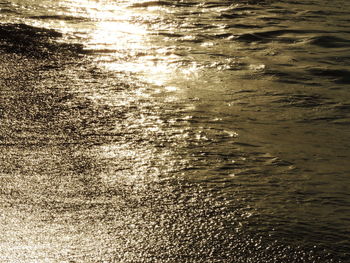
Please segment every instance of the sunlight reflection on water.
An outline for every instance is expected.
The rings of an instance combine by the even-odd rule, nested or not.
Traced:
[[[135,262],[141,254],[147,263],[159,259],[181,262],[187,257],[196,262],[247,262],[246,251],[250,251],[255,262],[292,262],[308,257],[304,262],[321,262],[322,247],[313,255],[308,249],[324,237],[323,246],[343,253],[342,247],[332,246],[334,240],[348,245],[343,237],[347,234],[347,179],[348,133],[346,129],[349,109],[347,98],[348,71],[338,67],[348,63],[339,59],[348,42],[344,31],[334,38],[328,36],[333,30],[318,27],[325,14],[312,5],[308,14],[300,6],[287,2],[233,5],[231,1],[132,1],[36,1],[32,2],[12,1],[21,7],[22,21],[33,25],[55,29],[66,34],[58,41],[82,43],[87,61],[45,61],[23,60],[14,67],[10,62],[5,71],[16,73],[6,79],[12,86],[4,96],[1,117],[8,118],[1,128],[4,132],[1,159],[2,201],[8,205],[0,219],[5,229],[5,244],[0,244],[0,250],[7,251],[3,258],[49,258],[53,253],[56,261],[69,258],[77,262],[95,262],[100,258],[110,259],[125,258],[119,262]],[[249,234],[260,235],[268,241],[260,242],[260,237],[250,239]],[[24,77],[21,83],[11,82],[13,77]],[[309,20],[314,21],[309,31],[305,29]],[[19,26],[14,32],[30,30]],[[31,74],[32,82],[27,79],[27,72]],[[316,215],[310,218],[310,209]],[[17,234],[10,237],[12,229]]]
[[[79,9],[84,5],[84,16],[94,21],[89,31],[86,31],[84,36],[85,40],[86,48],[96,54],[96,60],[99,65],[113,71],[128,73],[137,73],[143,75],[144,81],[158,85],[163,85],[171,75],[175,73],[176,66],[169,64],[172,60],[176,59],[176,55],[166,56],[162,55],[167,51],[151,42],[148,36],[149,32],[146,25],[142,23],[147,17],[147,20],[155,20],[160,18],[158,12],[152,13],[138,12],[138,10],[129,8],[130,2],[125,5],[121,4],[106,4],[105,1],[100,2],[90,1],[85,5],[85,1],[81,1],[79,4],[75,3],[75,8],[68,3],[70,13],[75,14],[79,13]]]

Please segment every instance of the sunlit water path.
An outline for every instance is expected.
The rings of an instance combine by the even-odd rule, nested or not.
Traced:
[[[101,0],[40,1],[0,1],[0,119],[0,226],[0,258],[2,262],[279,262],[350,262],[350,193],[349,189],[350,123],[350,50],[350,4],[346,1],[305,0],[299,1],[116,1]]]

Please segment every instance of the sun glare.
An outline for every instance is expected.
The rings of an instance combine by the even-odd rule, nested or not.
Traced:
[[[152,21],[159,20],[164,15],[164,11],[145,8],[130,8],[134,5],[145,1],[127,1],[117,4],[112,1],[92,1],[86,0],[74,1],[70,0],[67,4],[72,15],[88,18],[80,34],[83,39],[86,49],[91,51],[95,56],[95,60],[98,65],[109,70],[123,73],[138,74],[142,81],[157,86],[163,86],[165,87],[174,85],[174,78],[180,74],[186,78],[187,72],[179,71],[179,65],[175,62],[180,58],[174,54],[173,47],[164,48],[164,43],[159,43],[165,39],[158,39],[154,32],[150,27],[152,27]],[[187,70],[193,71],[193,68]]]

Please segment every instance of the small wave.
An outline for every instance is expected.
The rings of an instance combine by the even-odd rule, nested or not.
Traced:
[[[147,2],[135,3],[130,6],[132,8],[144,8],[158,6],[173,6],[174,4],[174,3],[166,1],[145,1]]]
[[[318,30],[302,30],[286,29],[279,30],[261,31],[241,34],[234,37],[235,40],[246,42],[268,42],[275,41],[283,43],[295,43],[299,41],[302,37],[302,35],[313,34],[325,33],[324,31]],[[333,39],[321,39],[317,38],[317,41],[333,41],[336,39],[338,42],[342,41],[343,43],[348,40],[341,40],[337,38]],[[313,38],[310,43],[316,44],[316,42],[311,42],[316,40]],[[289,36],[283,36],[285,35],[291,35]]]
[[[225,7],[228,5],[223,1],[222,3],[212,2],[205,3],[204,2],[203,7],[208,8],[216,8]]]
[[[248,42],[255,42],[264,41],[264,38],[258,35],[259,34],[249,33],[244,33],[246,34],[242,34],[235,37],[235,40],[239,41]]]
[[[332,78],[336,83],[343,84],[350,84],[350,71],[342,69],[327,69],[317,68],[313,68],[308,70],[310,73],[316,76],[328,78]]]
[[[154,0],[156,1],[148,1],[137,3],[135,3],[129,6],[131,8],[139,8],[158,7],[168,7],[166,6],[175,7],[189,7],[196,6],[199,4],[195,1],[191,2],[190,1],[186,2],[178,1],[160,1]]]
[[[350,125],[350,118],[345,118],[343,119],[338,119],[331,122],[338,125],[343,125],[345,126]]]
[[[44,15],[40,16],[31,16],[28,18],[32,19],[49,20],[55,20],[72,21],[84,21],[88,20],[87,18],[71,16],[61,15]]]
[[[283,105],[282,106],[308,108],[312,108],[331,104],[333,103],[329,101],[329,99],[316,94],[314,95],[306,95],[300,94],[298,95],[294,94],[296,95],[291,95],[285,96],[275,101],[276,103],[280,103]]]
[[[332,10],[333,11],[321,10],[317,10],[311,11],[313,10],[311,10],[303,12],[303,15],[309,18],[328,17],[326,16],[335,15],[344,15],[344,13],[343,12],[339,12]]]
[[[322,35],[324,36],[321,36],[313,37],[306,41],[310,44],[315,45],[320,47],[329,48],[336,48],[349,47],[350,45],[350,40],[345,39],[343,38],[332,36]]]
[[[221,33],[217,34],[211,35],[212,38],[217,39],[225,39],[233,37],[233,35],[229,33]]]
[[[246,33],[239,35],[235,37],[235,40],[243,41],[244,42],[269,42],[271,39],[287,33],[289,32],[285,30],[275,30],[273,31],[266,31],[260,32]]]
[[[254,24],[253,25],[249,24],[234,24],[230,25],[226,25],[225,28],[225,29],[236,28],[248,29],[249,28],[263,28],[263,26]]]
[[[271,68],[269,68],[263,72],[267,76],[271,76],[275,78],[279,82],[293,84],[314,85],[312,76],[308,76],[302,72],[300,71],[294,71],[284,68],[284,70],[280,70]],[[287,67],[292,67],[293,65],[291,64],[289,65],[284,65],[284,67],[289,66]]]
[[[184,36],[181,38],[179,38],[179,41],[183,42],[187,43],[185,42],[192,43],[202,43],[206,40],[201,36],[193,35],[187,35],[189,36]]]
[[[224,14],[220,14],[218,18],[218,19],[222,18],[227,19],[235,19],[244,17],[240,14],[235,13],[231,14],[225,13]]]
[[[242,18],[253,15],[253,11],[259,10],[259,8],[252,7],[248,6],[243,6],[239,7],[235,7],[231,9],[227,10],[226,10],[222,13],[218,15],[218,19],[224,18],[225,19],[233,19]]]
[[[342,104],[344,103],[338,103],[340,104],[336,104],[334,107],[334,109],[341,111],[347,112],[350,113],[350,103],[349,103]]]
[[[257,148],[261,146],[253,144],[242,142],[234,142],[234,145],[248,147],[250,147]]]
[[[18,12],[14,10],[12,10],[9,8],[0,8],[0,13],[14,14],[18,14]]]
[[[234,7],[234,9],[232,10],[237,11],[255,11],[260,9],[261,8],[254,7],[252,6],[244,5],[242,6],[238,6]]]
[[[256,5],[261,5],[268,4],[274,1],[272,0],[240,0],[239,3],[241,4]]]
[[[246,33],[236,36],[234,36],[233,39],[237,41],[245,42],[249,43],[256,42],[266,43],[271,42],[290,43],[294,43],[298,40],[296,38],[286,37],[279,37],[271,35],[271,36],[266,35],[262,33]]]
[[[154,34],[157,35],[168,37],[174,37],[179,38],[184,36],[181,34],[174,33],[172,32],[173,33],[168,32],[170,33],[166,32],[158,32]]]
[[[268,13],[272,14],[283,15],[294,15],[298,12],[290,10],[287,9],[274,7],[273,9],[269,10],[268,9]]]

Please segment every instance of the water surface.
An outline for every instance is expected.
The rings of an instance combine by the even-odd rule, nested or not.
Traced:
[[[350,237],[349,150],[350,121],[349,66],[350,52],[349,3],[345,1],[304,0],[300,1],[87,1],[14,1],[0,2],[1,25],[0,30],[0,118],[0,183],[1,226],[0,259],[4,262],[280,262],[349,262]]]

